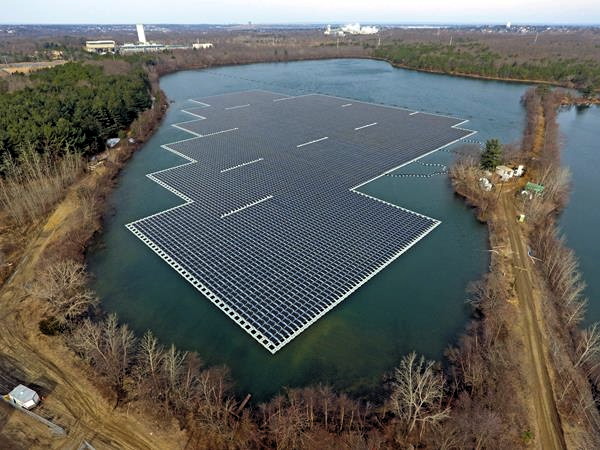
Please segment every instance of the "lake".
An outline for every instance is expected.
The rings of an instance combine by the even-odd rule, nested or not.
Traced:
[[[569,203],[561,218],[560,225],[567,238],[567,245],[576,251],[587,287],[585,293],[589,302],[585,324],[600,321],[600,245],[597,232],[600,228],[600,212],[598,196],[599,180],[598,171],[600,167],[600,107],[582,108],[574,107],[560,113],[558,118],[563,144],[562,160],[572,173],[572,189]]]
[[[479,131],[474,137],[482,141],[495,136],[505,142],[519,141],[524,123],[524,112],[519,101],[527,85],[461,78],[396,69],[384,62],[367,60],[327,60],[300,62],[259,64],[180,72],[161,78],[161,86],[172,103],[161,127],[125,167],[109,200],[110,208],[103,231],[89,252],[88,263],[104,309],[116,313],[140,334],[150,327],[164,344],[175,343],[179,348],[197,352],[208,365],[226,364],[231,370],[237,393],[252,393],[256,401],[265,400],[283,388],[323,382],[358,395],[372,391],[407,352],[413,350],[440,361],[444,351],[462,332],[469,317],[469,310],[465,303],[467,283],[478,279],[487,270],[488,260],[486,227],[475,220],[473,212],[453,194],[447,175],[424,178],[383,177],[361,188],[366,193],[441,220],[439,227],[275,355],[270,354],[222,313],[124,227],[126,223],[180,204],[180,199],[147,178],[145,174],[182,163],[180,158],[160,148],[163,144],[190,137],[186,133],[169,125],[191,118],[180,110],[191,105],[187,99],[256,88],[294,95],[315,92],[459,117],[470,120],[464,127]],[[421,162],[449,164],[454,156],[451,151],[439,151]],[[437,169],[414,164],[398,169],[400,173],[429,172]],[[580,117],[569,115],[560,120],[576,124]]]

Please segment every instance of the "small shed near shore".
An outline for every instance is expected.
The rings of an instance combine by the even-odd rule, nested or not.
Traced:
[[[39,403],[40,399],[39,395],[35,391],[31,389],[26,386],[19,384],[8,395],[9,399],[15,404],[21,407],[29,410],[34,407]]]
[[[111,138],[106,140],[106,143],[107,147],[112,149],[113,148],[119,143],[121,139],[117,137],[118,138]]]
[[[496,174],[500,176],[502,181],[507,181],[514,176],[514,170],[511,168],[507,166],[503,165],[500,165],[496,167]]]
[[[527,182],[525,186],[525,190],[532,193],[540,195],[544,190],[544,186],[542,185],[531,182]]]
[[[521,192],[521,195],[530,200],[532,200],[534,196],[538,196],[542,194],[544,190],[544,186],[542,185],[531,182],[527,182],[524,188]]]

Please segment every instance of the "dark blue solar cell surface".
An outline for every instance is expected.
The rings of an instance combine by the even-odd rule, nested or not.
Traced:
[[[368,181],[473,133],[457,127],[462,120],[316,94],[293,97],[262,91],[248,91],[193,100],[186,111],[194,119],[175,125],[193,134],[192,138],[163,146],[188,160],[181,165],[148,176],[184,199],[187,203],[126,225],[130,230],[273,354],[437,226],[439,221],[360,193],[357,189]]]

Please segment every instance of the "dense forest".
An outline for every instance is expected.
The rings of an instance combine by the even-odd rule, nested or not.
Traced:
[[[75,150],[88,155],[103,149],[105,139],[115,136],[135,119],[139,113],[152,105],[147,74],[141,69],[133,69],[128,74],[110,75],[105,73],[102,67],[77,63],[69,63],[48,70],[44,70],[30,75],[29,86],[14,92],[0,93],[0,153],[3,158],[9,155],[14,157],[27,150],[60,154],[67,150]]]
[[[517,62],[492,51],[484,45],[476,42],[458,42],[454,46],[431,43],[400,43],[384,46],[374,50],[374,57],[385,59],[398,65],[416,69],[508,79],[546,81],[580,89],[589,95],[600,88],[600,64],[594,61],[588,61],[574,58],[570,59],[561,58],[551,59],[533,59],[526,62]]]

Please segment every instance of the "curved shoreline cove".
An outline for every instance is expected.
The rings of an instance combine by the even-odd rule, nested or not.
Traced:
[[[403,354],[413,350],[439,360],[445,348],[461,334],[468,319],[465,288],[487,270],[488,257],[486,227],[477,222],[463,200],[455,197],[446,176],[441,174],[429,177],[382,177],[360,188],[365,193],[441,220],[442,225],[275,355],[268,353],[128,231],[124,225],[134,220],[180,204],[181,200],[146,177],[149,173],[182,163],[179,157],[161,148],[162,144],[188,138],[189,134],[170,126],[191,118],[180,110],[190,106],[188,99],[251,89],[263,89],[290,95],[316,92],[469,119],[466,127],[478,131],[474,138],[481,141],[493,137],[509,142],[518,140],[522,134],[524,114],[519,101],[527,85],[462,78],[397,69],[385,62],[370,60],[324,60],[286,63],[272,63],[179,72],[162,77],[160,85],[172,103],[161,127],[123,170],[109,201],[113,213],[105,219],[104,230],[89,251],[87,264],[95,278],[94,287],[108,312],[115,312],[141,334],[150,327],[165,344],[173,342],[181,349],[196,351],[208,365],[226,364],[230,369],[238,392],[252,394],[256,400],[265,400],[285,386],[296,387],[320,382],[360,395],[381,384],[381,376],[397,364]],[[395,174],[440,172],[439,166],[452,163],[454,145],[398,170]]]

